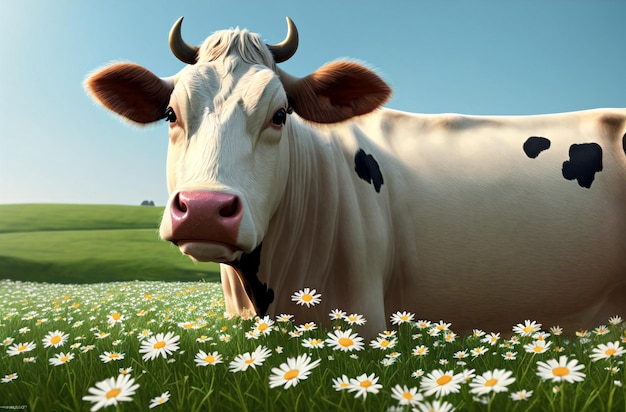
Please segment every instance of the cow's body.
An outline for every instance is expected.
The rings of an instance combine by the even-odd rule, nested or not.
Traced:
[[[572,330],[595,326],[615,314],[626,315],[626,109],[609,109],[551,115],[515,117],[487,117],[452,115],[418,115],[383,109],[359,109],[353,90],[370,87],[362,82],[342,96],[341,84],[365,77],[351,62],[331,67],[345,76],[338,81],[320,68],[308,87],[317,93],[301,93],[300,83],[270,64],[228,63],[231,73],[223,73],[224,66],[202,60],[211,43],[210,37],[198,54],[198,63],[187,67],[176,78],[154,88],[155,77],[132,65],[107,69],[87,87],[109,108],[137,122],[154,115],[127,113],[138,105],[124,101],[127,91],[145,90],[148,84],[166,99],[153,97],[171,121],[168,184],[172,195],[160,232],[194,259],[220,261],[227,311],[237,313],[248,310],[263,314],[294,313],[298,321],[327,319],[332,308],[363,314],[367,319],[365,333],[371,335],[384,329],[389,315],[399,309],[414,312],[417,317],[450,321],[456,331],[465,332],[475,327],[503,332],[526,318]],[[293,304],[291,294],[305,286],[322,293],[321,304],[311,309]],[[328,125],[316,124],[293,115],[285,122],[287,97],[296,101],[295,112]],[[348,121],[336,121],[334,107],[363,114]],[[127,73],[148,80],[130,86]],[[110,92],[98,90],[112,82],[123,85]],[[257,61],[267,61],[267,51],[260,50]],[[301,102],[310,97],[313,110]]]
[[[309,285],[322,292],[322,302],[318,310],[300,309],[298,319],[325,314],[336,308],[364,314],[375,330],[384,328],[386,317],[398,310],[409,310],[424,318],[451,321],[457,330],[466,331],[474,327],[506,331],[515,321],[530,318],[549,325],[557,324],[570,330],[601,324],[614,314],[626,313],[626,154],[623,148],[626,130],[626,110],[620,109],[520,117],[477,117],[454,115],[416,115],[383,109],[352,122],[320,129],[294,121],[290,130],[290,175],[284,195],[263,242],[258,278],[279,293],[269,308],[271,313],[292,313],[296,310],[289,293]],[[590,188],[582,188],[576,180],[566,180],[561,171],[572,144],[597,143],[602,149],[602,171],[597,173]],[[377,160],[384,180],[379,193],[355,173],[354,156],[360,148]],[[248,301],[232,266],[222,265],[223,283],[237,286],[225,289],[229,310],[236,311]],[[547,137],[552,145],[533,159],[522,148],[531,136]]]

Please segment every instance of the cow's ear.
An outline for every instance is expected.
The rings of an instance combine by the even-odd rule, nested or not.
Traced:
[[[152,123],[164,117],[174,85],[173,79],[162,79],[143,67],[135,64],[125,63],[116,63],[99,70],[90,75],[84,82],[84,87],[93,98],[110,110],[133,122],[144,124]]]
[[[349,61],[336,61],[323,66],[311,74],[303,78],[296,78],[279,69],[279,75],[295,111],[302,117],[308,120],[321,123],[331,123],[343,121],[352,117],[368,113],[385,103],[391,95],[391,88],[375,73],[369,69],[357,63]]]

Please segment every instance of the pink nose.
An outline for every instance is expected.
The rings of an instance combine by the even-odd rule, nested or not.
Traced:
[[[195,191],[193,192],[181,192],[173,198],[170,209],[172,228],[171,236],[166,239],[176,244],[187,241],[198,241],[217,242],[233,246],[236,245],[239,228],[243,215],[243,209],[239,198],[235,195],[219,192]]]

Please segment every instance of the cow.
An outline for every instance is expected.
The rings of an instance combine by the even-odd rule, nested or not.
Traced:
[[[170,31],[171,52],[186,65],[175,76],[162,78],[134,63],[115,63],[93,72],[85,81],[86,90],[97,102],[135,124],[149,124],[163,120],[169,124],[167,183],[170,195],[160,227],[160,236],[198,262],[219,262],[226,309],[229,313],[294,314],[296,319],[324,321],[333,308],[363,315],[367,321],[360,331],[369,336],[386,329],[388,316],[400,310],[412,311],[417,317],[451,322],[455,331],[466,334],[474,328],[508,332],[513,324],[528,319],[574,331],[599,325],[613,315],[626,315],[626,109],[600,109],[558,114],[523,116],[479,116],[455,114],[415,114],[383,108],[392,91],[385,81],[364,65],[350,60],[334,61],[299,79],[276,66],[295,54],[299,33],[289,17],[287,38],[279,44],[265,44],[258,35],[241,29],[217,31],[197,47],[183,41],[180,18]],[[291,299],[292,293],[305,287],[315,288],[322,300],[316,307],[298,306]]]

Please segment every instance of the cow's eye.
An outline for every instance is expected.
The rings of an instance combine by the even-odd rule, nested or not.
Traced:
[[[277,111],[274,114],[271,122],[273,127],[279,128],[286,123],[287,115],[287,110],[283,108],[282,108]]]
[[[171,123],[172,123],[176,122],[177,118],[176,114],[173,109],[172,107],[168,107],[165,112],[163,118],[167,121]]]

